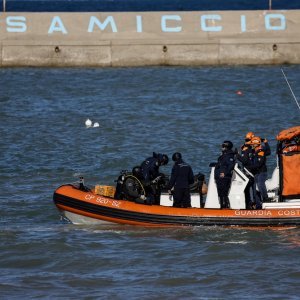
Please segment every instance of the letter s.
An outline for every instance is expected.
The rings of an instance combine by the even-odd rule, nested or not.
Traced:
[[[6,19],[6,23],[8,27],[7,28],[7,32],[16,32],[20,33],[25,32],[27,31],[26,18],[23,16],[8,16]]]

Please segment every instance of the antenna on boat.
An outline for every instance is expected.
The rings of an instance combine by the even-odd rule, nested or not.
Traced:
[[[281,69],[281,70],[286,81],[289,88],[296,103],[300,111],[300,106],[298,101],[292,89],[286,76],[282,68]]]

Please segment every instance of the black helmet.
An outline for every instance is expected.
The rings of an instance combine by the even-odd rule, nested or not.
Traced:
[[[163,154],[162,157],[161,161],[161,165],[167,165],[169,160],[168,156],[165,154]]]
[[[182,157],[181,153],[177,152],[175,152],[172,156],[172,160],[175,162],[181,159],[182,159]]]
[[[139,179],[141,179],[143,177],[141,167],[139,166],[135,166],[132,170],[132,175],[138,178]]]
[[[230,150],[233,148],[233,143],[230,141],[226,140],[222,143],[222,147],[227,149]]]
[[[158,167],[160,164],[160,166],[163,165],[167,165],[169,160],[167,155],[165,154],[157,153],[153,152],[153,157],[157,158]]]

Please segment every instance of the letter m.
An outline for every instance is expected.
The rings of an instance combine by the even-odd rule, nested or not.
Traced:
[[[106,26],[107,27],[109,23],[113,32],[118,32],[117,29],[114,19],[112,16],[108,16],[103,23],[98,20],[95,16],[91,16],[88,28],[88,32],[91,33],[94,31],[94,26],[97,25],[97,26],[101,31],[105,30]]]

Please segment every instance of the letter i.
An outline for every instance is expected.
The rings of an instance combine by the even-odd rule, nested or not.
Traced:
[[[246,16],[245,15],[241,15],[241,32],[246,32]]]
[[[137,32],[139,33],[143,32],[142,23],[142,16],[136,16],[136,24]]]

